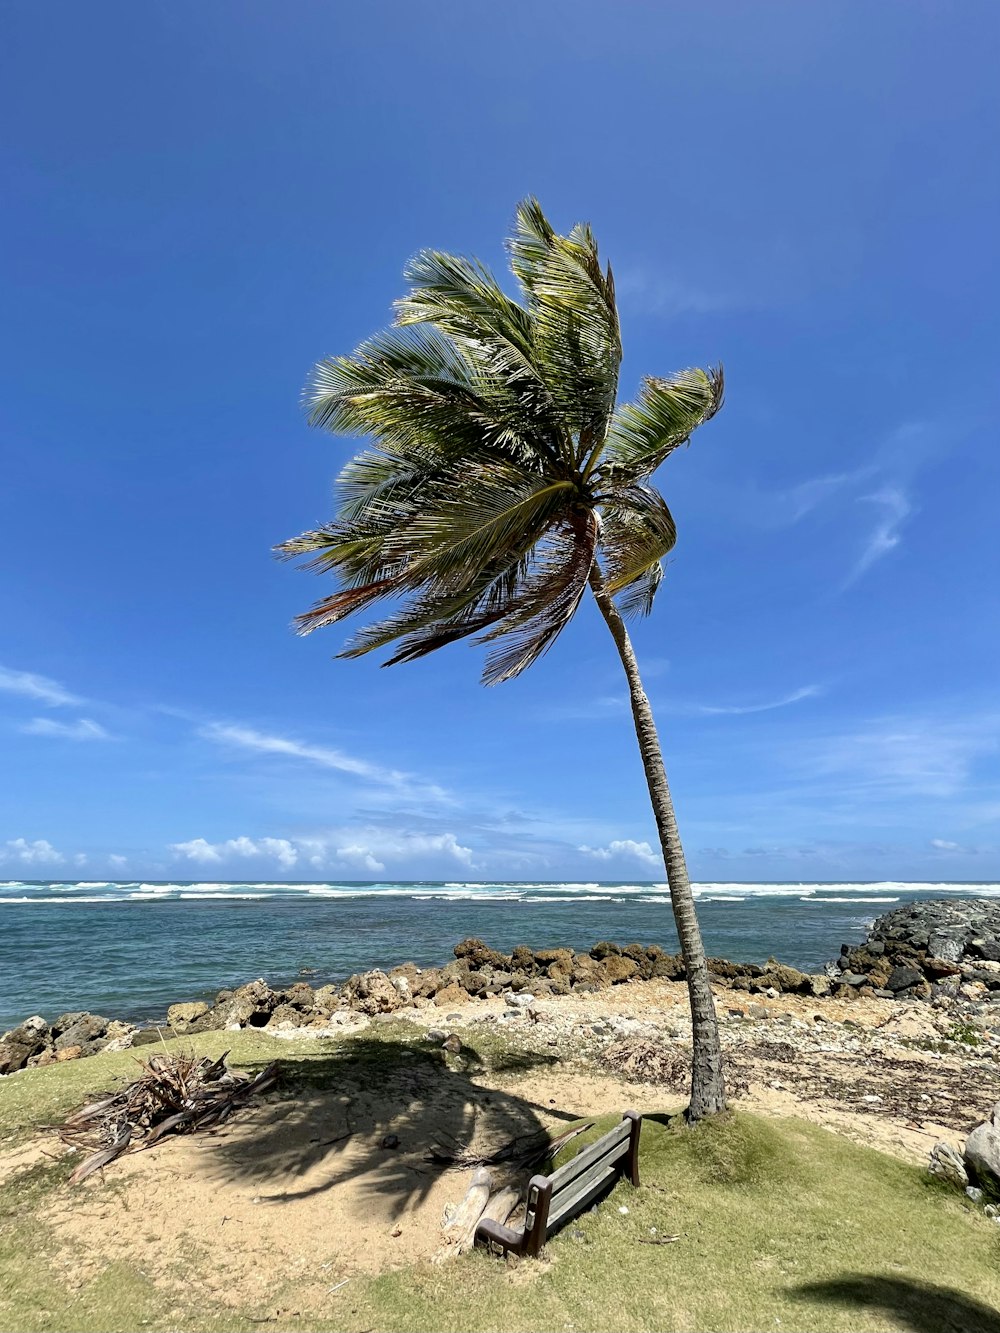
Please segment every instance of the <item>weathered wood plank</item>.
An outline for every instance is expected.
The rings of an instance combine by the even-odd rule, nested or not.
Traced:
[[[577,1179],[563,1189],[559,1195],[553,1197],[546,1230],[551,1231],[572,1213],[581,1209],[610,1182],[620,1175],[615,1159],[605,1157],[594,1164]]]
[[[603,1156],[616,1145],[620,1146],[619,1156],[627,1151],[631,1125],[628,1120],[622,1120],[617,1126],[587,1147],[553,1173],[550,1177],[554,1191],[558,1191],[565,1183],[573,1180],[593,1162]]]

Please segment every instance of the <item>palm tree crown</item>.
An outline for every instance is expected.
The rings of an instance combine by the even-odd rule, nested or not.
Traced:
[[[535,200],[521,203],[507,249],[522,301],[512,300],[481,263],[435,251],[421,251],[406,268],[410,291],[396,303],[396,325],[363,343],[351,356],[326,359],[316,367],[306,392],[310,423],[339,433],[370,436],[375,444],[348,463],[339,477],[339,508],[334,522],[284,543],[278,550],[287,557],[305,556],[307,568],[338,574],[341,587],[296,620],[303,634],[386,600],[391,613],[357,633],[341,655],[351,658],[394,643],[387,665],[412,660],[468,635],[491,645],[483,681],[492,685],[518,675],[548,649],[571,618],[595,573],[626,615],[649,613],[677,532],[669,508],[649,479],[666,457],[721,407],[722,369],[694,369],[644,381],[636,401],[617,406],[621,342],[612,271],[601,264],[590,226],[578,225],[566,236],[557,235]]]

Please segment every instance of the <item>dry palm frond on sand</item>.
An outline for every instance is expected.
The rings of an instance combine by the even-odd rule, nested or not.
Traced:
[[[79,1183],[123,1154],[148,1148],[169,1133],[191,1133],[217,1127],[254,1095],[272,1088],[279,1078],[278,1064],[272,1063],[254,1077],[227,1069],[227,1052],[215,1061],[190,1055],[156,1055],[141,1063],[142,1074],[117,1092],[105,1094],[69,1117],[57,1130],[63,1142],[76,1149],[88,1148],[93,1150],[71,1175],[70,1184]]]

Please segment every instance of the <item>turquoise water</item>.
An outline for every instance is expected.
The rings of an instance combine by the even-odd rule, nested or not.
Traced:
[[[548,883],[378,882],[270,883],[10,881],[0,884],[0,1031],[36,1012],[49,1019],[72,1008],[140,1021],[161,1018],[170,1002],[213,997],[216,991],[262,975],[277,987],[304,975],[315,984],[341,980],[352,972],[412,960],[423,966],[449,960],[454,943],[473,934],[505,952],[517,944],[587,948],[600,939],[658,944],[674,952],[676,940],[664,884],[635,882]],[[694,887],[708,953],[738,960],[762,961],[769,956],[815,971],[845,943],[860,942],[873,918],[915,898],[1000,896],[999,884],[872,883],[701,884]]]

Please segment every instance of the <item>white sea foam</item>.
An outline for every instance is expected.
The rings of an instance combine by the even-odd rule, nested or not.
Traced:
[[[824,896],[816,895],[808,898],[802,897],[801,901],[836,903],[895,903],[900,901],[900,897],[868,897]]]

